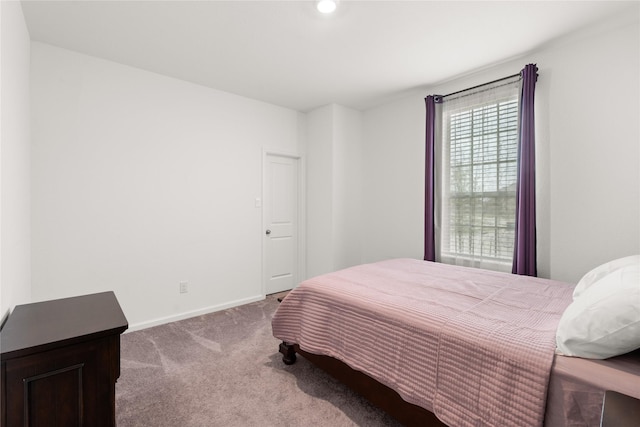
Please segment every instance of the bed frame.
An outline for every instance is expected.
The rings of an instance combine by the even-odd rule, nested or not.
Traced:
[[[362,372],[353,369],[339,360],[328,356],[317,355],[301,350],[297,344],[282,342],[279,347],[279,352],[283,354],[283,361],[287,366],[296,363],[296,354],[300,354],[306,359],[364,397],[376,406],[383,410],[406,426],[441,427],[447,427],[433,413],[423,408],[405,401],[397,392],[375,380]]]

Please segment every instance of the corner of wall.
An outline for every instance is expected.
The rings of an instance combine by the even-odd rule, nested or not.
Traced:
[[[2,1],[0,7],[0,45],[0,85],[2,89],[0,112],[1,165],[0,182],[1,191],[0,210],[0,316],[6,317],[16,304],[29,302],[31,298],[30,235],[30,82],[30,39],[20,2],[8,2]]]

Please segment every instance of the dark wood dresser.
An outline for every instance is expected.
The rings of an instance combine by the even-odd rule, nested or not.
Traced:
[[[120,334],[128,328],[128,324],[113,291],[16,306],[0,332],[1,372],[1,427],[36,427],[115,426],[115,384],[120,375]]]

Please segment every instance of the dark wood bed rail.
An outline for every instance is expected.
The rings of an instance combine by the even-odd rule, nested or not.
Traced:
[[[314,364],[367,399],[373,404],[389,414],[406,426],[437,427],[447,427],[433,413],[421,407],[407,402],[395,391],[360,371],[354,370],[344,363],[332,357],[312,354],[301,350],[297,344],[282,342],[279,347],[279,352],[283,354],[283,362],[288,365],[295,363],[296,359],[296,353],[301,355]]]

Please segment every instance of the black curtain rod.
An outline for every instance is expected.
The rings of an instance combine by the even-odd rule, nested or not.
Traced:
[[[516,74],[505,77],[486,83],[482,84],[469,88],[458,91],[445,95],[441,96],[440,99],[441,99],[458,94],[479,88],[506,80],[516,77],[521,76],[521,72]]]

